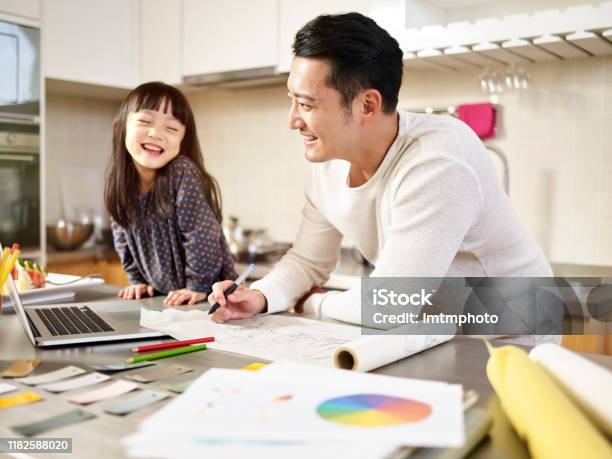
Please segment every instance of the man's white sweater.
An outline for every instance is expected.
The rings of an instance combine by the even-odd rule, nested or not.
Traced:
[[[371,275],[379,277],[434,277],[507,276],[542,277],[551,275],[551,269],[539,246],[522,225],[507,196],[501,188],[489,154],[477,136],[462,122],[447,116],[417,114],[400,111],[398,135],[372,178],[360,187],[348,187],[349,163],[340,159],[312,165],[312,177],[307,187],[303,216],[293,247],[264,278],[252,284],[251,288],[260,290],[267,297],[269,313],[288,309],[314,285],[323,285],[336,265],[343,237],[348,238],[375,267]],[[361,307],[359,288],[347,291],[311,295],[305,307],[312,313],[359,324]]]

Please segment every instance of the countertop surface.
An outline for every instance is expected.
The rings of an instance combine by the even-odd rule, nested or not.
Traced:
[[[373,266],[362,262],[356,256],[353,249],[347,249],[343,248],[337,264],[328,281],[324,286],[329,289],[334,289],[345,290],[354,287],[359,287],[360,283],[360,278],[369,276],[373,269]],[[281,257],[280,256],[275,258],[263,261],[254,261],[256,268],[249,277],[250,280],[260,279],[273,269],[274,265]],[[237,261],[235,265],[236,270],[239,275],[248,265],[250,261]]]
[[[69,251],[62,251],[51,249],[47,252],[47,263],[62,263],[103,260],[119,260],[112,244],[98,244],[92,247]],[[359,278],[369,276],[373,269],[373,266],[363,262],[353,248],[342,248],[338,263],[333,273],[342,277],[350,276]],[[551,263],[555,276],[572,277],[612,277],[612,266],[601,266],[581,265],[569,263]],[[256,261],[257,267],[252,278],[258,278],[263,277],[281,257],[269,257],[264,261]],[[243,261],[236,261],[236,270],[240,272],[249,264],[248,260]]]
[[[514,432],[501,412],[498,401],[486,377],[485,368],[488,354],[482,340],[466,337],[458,337],[437,347],[378,369],[373,372],[393,376],[434,380],[462,384],[464,388],[476,390],[480,396],[478,405],[488,410],[494,419],[494,426],[489,436],[472,452],[471,457],[482,458],[515,458],[528,457],[527,451]],[[47,349],[37,349],[32,346],[15,315],[0,315],[0,368],[5,368],[13,359],[35,357],[44,360],[39,370],[46,372],[68,364],[83,365],[118,362],[130,355],[129,349],[135,346],[135,341],[106,344],[92,346],[88,345]],[[73,437],[73,451],[79,459],[100,457],[99,451],[104,451],[104,458],[125,457],[122,447],[117,440],[135,429],[140,421],[159,408],[165,401],[123,417],[117,417],[103,413],[95,404],[83,408],[97,415],[96,419],[79,424],[69,426],[46,433],[44,437]],[[4,410],[0,427],[0,437],[15,437],[9,426],[31,422],[70,410],[75,407],[58,396],[45,392],[45,400],[34,405],[27,405]],[[163,383],[190,381],[211,367],[230,368],[240,368],[258,359],[220,351],[209,350],[202,352],[173,358],[172,363],[185,365],[193,368],[194,372],[163,381]],[[78,293],[76,300],[80,302],[93,302],[116,298],[117,288],[106,284]],[[584,354],[589,358],[612,369],[612,357]],[[162,296],[142,301],[143,305],[159,307],[163,301]],[[155,382],[145,387],[161,389],[159,383]],[[112,374],[114,379],[121,378],[126,372]],[[161,340],[147,340],[150,345]]]

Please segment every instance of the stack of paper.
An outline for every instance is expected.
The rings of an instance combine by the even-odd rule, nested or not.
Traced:
[[[248,456],[263,457],[356,458],[383,457],[402,446],[444,447],[460,447],[464,441],[464,423],[461,385],[357,373],[296,363],[278,362],[258,371],[215,369],[209,370],[191,385],[188,390],[143,423],[138,432],[123,440],[131,457],[207,458]]]

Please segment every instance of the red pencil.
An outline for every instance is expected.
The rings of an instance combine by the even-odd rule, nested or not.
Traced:
[[[149,345],[136,347],[131,349],[131,352],[137,353],[151,351],[181,347],[193,344],[212,342],[215,340],[214,337],[206,337],[202,338],[189,340],[168,342],[159,344]]]

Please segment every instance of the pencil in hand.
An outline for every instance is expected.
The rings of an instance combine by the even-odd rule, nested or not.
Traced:
[[[224,292],[224,296],[228,296],[235,291],[238,287],[248,276],[255,268],[257,266],[254,264],[250,264],[234,282]],[[219,302],[215,302],[211,307],[208,312],[209,316],[210,315],[217,311],[221,306]]]

